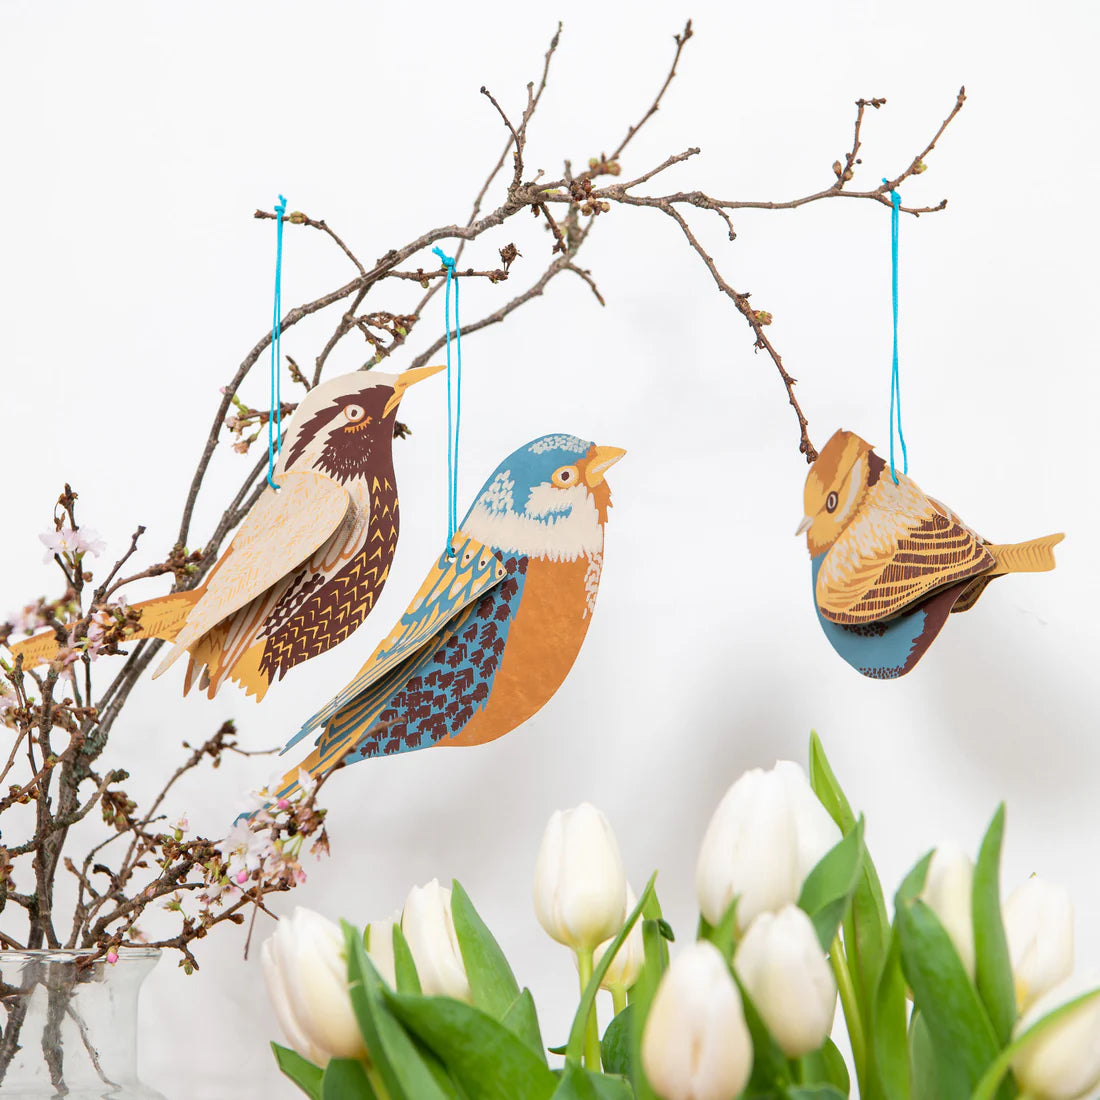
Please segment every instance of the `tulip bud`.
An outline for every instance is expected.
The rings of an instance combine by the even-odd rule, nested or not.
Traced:
[[[644,946],[642,930],[642,919],[638,918],[634,925],[612,960],[601,983],[601,988],[611,991],[618,990],[625,991],[630,989],[636,982],[644,963]],[[628,883],[626,895],[626,915],[632,912],[637,904],[637,898]],[[611,943],[610,937],[596,948],[594,954],[594,964],[598,965]]]
[[[1073,1100],[1090,1095],[1100,1084],[1100,997],[1093,997],[1024,1045],[1013,1061],[1012,1068],[1022,1093],[1037,1100]],[[1014,1031],[1017,1037],[1038,1021],[1059,1007],[1099,987],[1100,975],[1088,977],[1076,976],[1064,981],[1036,1000],[1018,1022]]]
[[[583,803],[574,809],[554,812],[546,828],[536,862],[534,904],[539,922],[552,938],[578,951],[591,951],[599,944],[617,934],[626,916],[626,880],[618,844],[609,823],[602,813],[589,803]]]
[[[1068,891],[1034,875],[1018,887],[1008,898],[1003,909],[1003,918],[1015,983],[1017,1004],[1021,1012],[1026,1010],[1032,1002],[1069,976],[1072,972],[1074,948],[1073,910]]]
[[[776,914],[762,913],[754,919],[737,948],[734,959],[734,968],[770,1032],[788,1057],[796,1058],[820,1048],[828,1035],[834,1018],[837,991],[835,981],[810,918],[797,906],[789,905]]]
[[[280,918],[273,935],[264,942],[261,951],[262,968],[270,1000],[279,1023],[291,1047],[304,1057],[322,1067],[332,1058],[366,1058],[366,1051],[352,1007],[348,990],[344,937],[337,926],[319,914],[298,906],[291,916]]]
[[[412,888],[407,898],[401,920],[401,926],[414,960],[422,991],[426,995],[441,995],[472,1003],[472,995],[454,925],[451,906],[451,890],[440,886],[438,880],[434,879],[425,886]]]
[[[955,843],[947,842],[937,848],[930,862],[920,898],[932,909],[947,933],[968,975],[973,979],[976,972],[974,935],[972,913],[972,889],[974,866],[969,857]]]
[[[367,926],[365,946],[373,964],[382,978],[392,989],[396,989],[396,981],[393,936],[394,926],[400,923],[400,913],[396,913],[393,919],[376,921]]]
[[[641,1050],[643,1068],[651,1084],[664,1100],[733,1100],[747,1084],[752,1066],[752,1042],[745,1022],[740,994],[718,949],[707,941],[700,941],[683,949],[663,976],[655,994],[644,1027]]]
[[[818,801],[798,764],[781,760],[771,772],[755,769],[745,773],[730,787],[714,813],[701,846],[696,875],[697,894],[702,915],[712,925],[719,923],[735,896],[739,898],[736,917],[739,930],[743,931],[760,912],[774,912],[797,900],[804,878],[824,853],[842,838],[839,829]]]

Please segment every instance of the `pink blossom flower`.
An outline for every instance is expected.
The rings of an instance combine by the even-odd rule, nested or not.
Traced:
[[[97,557],[105,548],[105,544],[93,529],[85,527],[79,529],[65,528],[49,531],[39,535],[39,539],[48,548],[43,560],[48,563],[56,555],[66,555],[72,558],[89,552]]]
[[[11,620],[14,631],[32,635],[38,628],[45,624],[38,604],[28,604],[23,607]]]
[[[106,961],[112,965],[118,962],[118,954],[113,950],[109,950],[106,956]]]
[[[0,715],[3,715],[8,710],[19,705],[19,701],[16,695],[5,690],[0,692]]]

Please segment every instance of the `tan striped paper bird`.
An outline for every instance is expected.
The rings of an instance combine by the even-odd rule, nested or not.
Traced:
[[[359,371],[323,382],[308,392],[289,422],[273,477],[280,490],[266,488],[201,586],[193,591],[171,594],[134,605],[140,616],[137,638],[158,637],[174,643],[154,673],[158,677],[185,653],[189,657],[183,692],[196,684],[212,698],[229,678],[260,700],[274,679],[349,637],[368,616],[387,580],[399,533],[398,498],[392,458],[393,425],[398,407],[407,387],[444,369],[433,365],[396,375]],[[52,631],[13,645],[26,666],[51,659],[57,648]]]
[[[805,514],[797,533],[805,532],[811,558],[815,605],[821,625],[834,648],[862,674],[875,678],[895,678],[911,670],[940,631],[949,613],[971,609],[992,579],[1009,573],[1048,571],[1055,567],[1053,549],[1065,536],[1055,534],[1016,544],[993,544],[976,533],[950,508],[926,494],[908,477],[898,473],[896,483],[885,461],[858,435],[841,429],[832,436],[809,471],[804,492]]]

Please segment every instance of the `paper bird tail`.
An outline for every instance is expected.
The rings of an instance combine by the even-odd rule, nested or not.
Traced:
[[[255,696],[257,702],[262,700],[270,684],[269,676],[260,670],[260,664],[264,649],[262,642],[249,647],[233,664],[229,666],[226,643],[227,628],[223,623],[198,638],[188,649],[188,666],[184,682],[185,696],[195,685],[212,700],[226,680],[235,680],[248,695]]]
[[[1064,539],[1064,534],[1058,533],[1020,543],[1003,545],[989,544],[985,547],[994,555],[996,563],[989,575],[994,576],[1018,572],[1037,572],[1054,570],[1056,563],[1053,548]]]
[[[128,641],[156,638],[172,641],[183,625],[190,610],[200,596],[200,591],[194,590],[174,593],[132,605],[133,609],[141,614],[136,630],[126,636]],[[47,631],[9,646],[15,656],[23,655],[24,669],[51,661],[59,649],[54,631]]]
[[[1056,567],[1053,549],[1065,536],[1059,533],[1016,544],[986,544],[985,548],[994,555],[995,565],[991,570],[972,579],[952,608],[953,613],[965,612],[974,606],[992,580],[1009,573],[1050,571]]]

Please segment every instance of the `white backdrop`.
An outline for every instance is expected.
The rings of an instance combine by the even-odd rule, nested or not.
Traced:
[[[361,923],[391,913],[413,883],[459,877],[537,995],[548,1042],[564,1038],[575,982],[568,954],[540,933],[529,898],[536,844],[551,810],[591,799],[613,820],[635,886],[657,867],[665,910],[683,937],[694,929],[693,858],[708,816],[726,786],[747,767],[804,757],[809,729],[818,728],[867,830],[889,890],[931,844],[950,836],[973,850],[999,799],[1009,801],[1005,884],[1037,871],[1073,888],[1082,962],[1100,965],[1100,834],[1095,486],[1097,89],[1095,6],[929,3],[920,7],[847,4],[696,5],[694,38],[665,104],[623,161],[630,174],[694,144],[704,156],[662,178],[667,189],[700,186],[725,197],[785,199],[830,185],[831,163],[849,147],[856,97],[887,96],[888,107],[867,117],[860,183],[899,172],[932,134],[965,81],[970,100],[903,199],[950,207],[901,226],[902,374],[912,474],[994,540],[1067,531],[1055,574],[1001,580],[972,613],[954,618],[914,674],[893,684],[865,681],[835,657],[813,617],[805,543],[794,538],[805,472],[794,420],[774,369],[668,220],[645,211],[613,211],[580,254],[609,302],[603,311],[580,280],[565,275],[505,325],[469,338],[460,497],[465,502],[502,455],[543,431],[568,431],[630,451],[610,477],[615,496],[597,616],[573,674],[548,706],[516,734],[483,749],[407,755],[347,771],[328,787],[333,853],[279,909],[299,903]],[[0,102],[4,103],[0,263],[0,420],[6,460],[0,553],[0,615],[57,586],[37,538],[65,479],[81,492],[80,515],[119,552],[137,523],[147,525],[142,561],[167,550],[221,387],[269,323],[274,230],[250,215],[283,192],[294,207],[326,220],[369,260],[433,225],[460,222],[506,134],[478,87],[485,83],[518,115],[526,81],[536,77],[556,17],[510,6],[245,3],[4,3],[0,7]],[[734,245],[698,210],[691,218],[733,283],[776,317],[770,333],[794,375],[818,445],[844,425],[885,446],[889,371],[889,213],[879,204],[831,201],[792,212],[743,212]],[[356,669],[401,610],[442,541],[445,473],[442,384],[415,389],[401,410],[416,434],[395,448],[405,526],[393,573],[377,611],[351,642],[298,670],[258,708],[228,687],[215,702],[180,698],[177,674],[139,689],[104,763],[131,769],[133,790],[147,793],[193,740],[232,716],[249,746],[277,744]],[[146,1078],[172,1098],[289,1096],[266,1047],[276,1034],[257,963],[231,928],[199,945],[200,973],[188,979],[165,958],[144,991],[141,1056]],[[612,147],[652,100],[687,12],[582,7],[570,16],[531,141],[529,165],[552,173]],[[466,319],[494,309],[549,258],[548,236],[527,218],[465,253],[482,267],[512,238],[523,252],[512,284],[469,283],[462,294]],[[215,835],[266,764],[238,760],[182,789],[170,810]],[[288,226],[283,297],[288,307],[339,284],[353,273],[322,235]],[[195,520],[199,543],[248,463],[222,445]],[[308,364],[336,321],[328,316],[285,337],[284,350]],[[266,402],[263,365],[242,391],[254,405]],[[358,366],[364,350],[348,340],[332,371]],[[422,342],[443,324],[439,299],[419,332]]]

